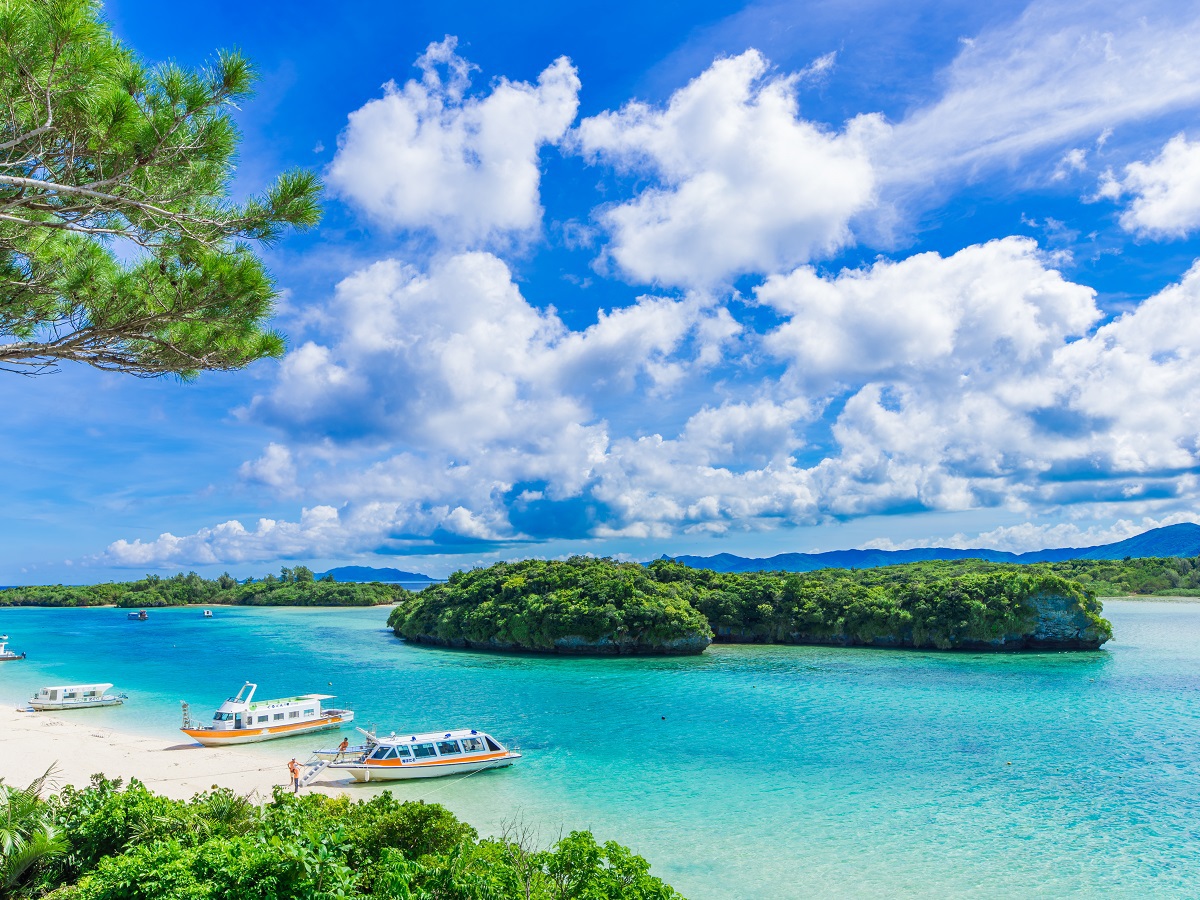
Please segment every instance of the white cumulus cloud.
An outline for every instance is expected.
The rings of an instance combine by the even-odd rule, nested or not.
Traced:
[[[656,181],[632,199],[604,209],[599,218],[612,235],[608,255],[623,272],[639,282],[692,286],[712,285],[743,273],[765,273],[823,256],[850,241],[849,219],[872,202],[875,177],[865,149],[866,137],[881,126],[877,116],[857,117],[836,133],[801,118],[796,93],[798,75],[774,74],[762,54],[752,49],[736,57],[721,59],[672,96],[663,109],[637,102],[583,120],[578,129],[578,145],[587,158],[652,176]],[[829,71],[833,56],[824,57],[813,73]]]
[[[1146,162],[1133,162],[1125,167],[1123,177],[1117,178],[1110,172],[1106,173],[1099,190],[1099,196],[1114,200],[1127,196],[1131,197],[1119,220],[1125,230],[1145,237],[1164,238],[1182,238],[1200,227],[1200,141],[1190,143],[1184,134],[1178,134],[1167,142],[1157,157]]]
[[[353,554],[379,549],[412,553],[559,537],[607,539],[750,531],[900,511],[1002,508],[1031,515],[1068,506],[1108,519],[1150,516],[1161,522],[1194,508],[1200,483],[1200,266],[1132,311],[1101,325],[1092,289],[1067,281],[1029,239],[1008,237],[943,257],[932,253],[821,277],[806,266],[767,281],[755,297],[784,321],[762,334],[749,333],[703,297],[644,298],[577,331],[523,299],[504,263],[486,253],[459,254],[424,271],[381,262],[342,282],[333,306],[342,325],[328,347],[312,344],[292,352],[299,360],[247,413],[283,427],[291,446],[247,465],[246,474],[266,479],[291,459],[310,506],[299,522],[267,521],[250,531],[234,521],[189,535],[112,544],[106,559],[125,565]],[[1066,532],[988,534],[998,544],[1067,539]],[[680,393],[701,372],[716,380],[706,392]],[[735,338],[748,352],[731,357],[724,349]]]
[[[580,83],[575,68],[562,56],[543,71],[535,84],[499,79],[485,97],[468,96],[472,66],[455,52],[456,39],[431,44],[418,63],[423,75],[400,86],[389,81],[382,95],[351,114],[328,173],[328,182],[337,194],[388,228],[428,230],[450,246],[476,246],[499,239],[527,236],[537,231],[541,221],[539,152],[543,146],[560,141],[576,116]]]

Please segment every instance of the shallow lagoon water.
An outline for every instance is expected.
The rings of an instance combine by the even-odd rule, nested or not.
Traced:
[[[109,680],[131,696],[127,706],[79,714],[117,729],[176,736],[181,698],[203,716],[247,680],[259,682],[259,697],[322,690],[354,705],[360,724],[408,730],[475,726],[518,744],[526,757],[510,769],[464,778],[391,785],[396,795],[444,803],[485,833],[515,818],[536,828],[543,844],[574,828],[591,828],[600,839],[616,839],[652,860],[654,870],[690,898],[913,897],[1196,897],[1200,887],[1200,602],[1109,601],[1105,608],[1118,637],[1100,652],[996,655],[798,647],[712,647],[700,658],[584,659],[489,655],[406,646],[384,629],[387,610],[217,608],[212,621],[195,609],[152,610],[149,622],[127,621],[124,610],[0,609],[0,627],[30,659],[0,667],[0,702],[16,702],[43,684]],[[337,740],[328,734],[258,745],[286,756]]]

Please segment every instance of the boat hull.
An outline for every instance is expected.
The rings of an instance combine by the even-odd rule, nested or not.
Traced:
[[[353,712],[348,711],[335,716],[327,716],[308,722],[261,728],[229,730],[218,730],[203,728],[184,728],[180,730],[204,746],[211,747],[260,742],[338,728],[353,721]]]
[[[328,766],[328,770],[341,771],[349,774],[358,782],[405,780],[468,774],[488,769],[502,768],[512,765],[521,755],[510,751],[492,756],[456,761],[443,761],[420,763],[393,764],[333,763]]]
[[[56,711],[115,706],[120,705],[124,702],[122,698],[112,697],[93,701],[81,702],[51,702],[32,700],[29,705],[36,711]]]

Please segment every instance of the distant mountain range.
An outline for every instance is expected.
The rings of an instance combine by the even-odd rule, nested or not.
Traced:
[[[810,571],[825,568],[868,568],[932,560],[982,559],[999,562],[1025,563],[1050,562],[1072,559],[1122,559],[1126,557],[1191,557],[1200,555],[1200,524],[1183,523],[1154,529],[1120,542],[1090,547],[1047,549],[1018,554],[988,549],[918,548],[892,551],[867,549],[854,549],[816,553],[787,553],[760,559],[724,553],[707,557],[687,555],[674,557],[662,556],[692,567],[712,569],[723,572],[770,571]],[[318,578],[331,575],[336,582],[436,583],[443,580],[423,574],[395,569],[364,566],[342,566],[317,574]]]
[[[321,578],[329,575],[337,582],[433,583],[441,580],[419,573],[408,572],[392,568],[379,568],[364,566],[344,566],[331,569],[323,573],[319,573],[314,577]]]
[[[932,560],[982,559],[998,562],[1023,563],[1052,562],[1074,559],[1108,560],[1149,557],[1191,557],[1200,555],[1200,524],[1182,523],[1154,529],[1123,541],[1090,547],[1046,549],[1017,554],[989,549],[918,548],[892,551],[867,549],[854,549],[816,553],[786,553],[762,559],[747,558],[725,553],[707,557],[691,556],[664,557],[692,567],[710,569],[723,572],[774,571],[803,572],[826,568],[869,568]]]

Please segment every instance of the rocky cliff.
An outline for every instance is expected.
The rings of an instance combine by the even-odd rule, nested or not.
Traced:
[[[544,653],[562,655],[693,655],[702,653],[712,640],[708,635],[696,633],[660,641],[638,636],[625,635],[619,636],[607,635],[594,639],[578,636],[563,636],[554,639],[550,647],[536,646],[493,638],[486,640],[473,640],[465,638],[442,638],[428,634],[403,635],[409,642],[428,645],[487,651]]]

